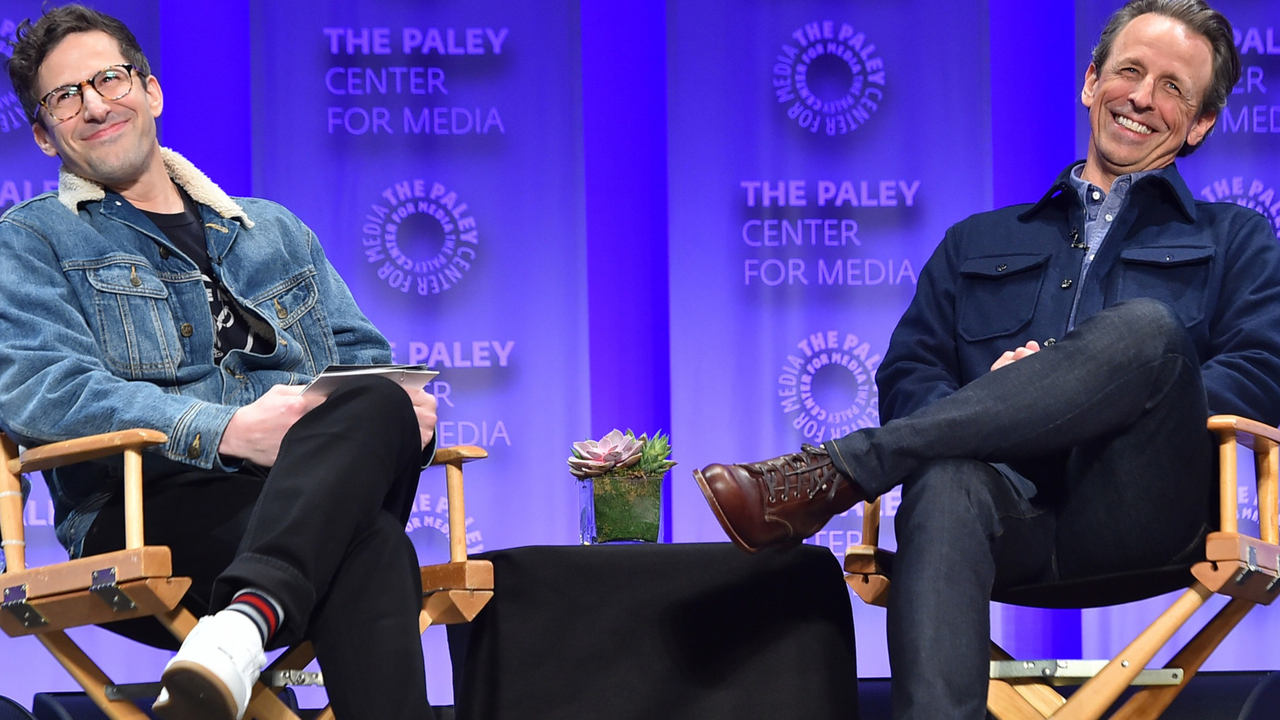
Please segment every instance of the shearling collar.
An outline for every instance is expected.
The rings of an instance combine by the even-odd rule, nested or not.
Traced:
[[[201,171],[181,155],[167,148],[160,148],[162,161],[170,177],[197,202],[207,206],[224,218],[240,220],[246,228],[252,228],[254,223],[240,206]],[[83,202],[103,200],[106,190],[99,184],[70,172],[64,167],[59,170],[59,182],[58,197],[60,202],[74,213],[78,211],[78,206]]]

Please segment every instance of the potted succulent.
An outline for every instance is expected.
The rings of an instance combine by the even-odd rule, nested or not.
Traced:
[[[663,475],[676,464],[670,460],[669,438],[660,432],[651,439],[643,434],[638,437],[630,430],[625,433],[615,429],[598,441],[588,440],[572,443],[572,455],[568,460],[570,472],[580,480],[580,524],[581,540],[585,544],[619,541],[657,542],[658,537],[662,495],[661,491]]]

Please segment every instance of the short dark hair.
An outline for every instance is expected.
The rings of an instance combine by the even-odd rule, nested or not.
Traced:
[[[1234,43],[1232,26],[1225,17],[1201,0],[1131,0],[1109,18],[1092,53],[1092,63],[1099,73],[1110,55],[1116,36],[1131,21],[1143,14],[1157,14],[1177,20],[1209,41],[1213,55],[1211,83],[1200,103],[1199,114],[1219,114],[1225,106],[1229,95],[1241,76],[1241,60]],[[1178,154],[1183,157],[1195,150],[1199,145],[1184,144]]]
[[[52,49],[69,35],[81,32],[102,31],[116,40],[125,59],[142,78],[150,75],[150,67],[147,59],[134,35],[123,22],[113,17],[79,4],[72,4],[47,10],[37,21],[25,20],[16,29],[12,55],[7,62],[7,70],[14,89],[29,118],[33,123],[37,121],[39,99],[36,84],[39,69]]]

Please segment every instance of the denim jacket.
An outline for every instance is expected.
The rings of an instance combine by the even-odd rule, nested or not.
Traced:
[[[1196,201],[1173,165],[1136,180],[1126,203],[1082,281],[1084,215],[1079,196],[1067,180],[1068,169],[1038,202],[981,213],[953,225],[921,273],[915,297],[895,330],[877,375],[882,423],[906,415],[945,396],[985,373],[1000,354],[1034,340],[1047,345],[1066,334],[1072,303],[1077,303],[1077,324],[1102,309],[1131,298],[1153,298],[1169,305],[1184,323],[1198,352],[1210,412],[1240,414],[1273,424],[1280,422],[1280,247],[1265,217],[1235,204]]]
[[[135,427],[153,428],[168,434],[168,442],[156,449],[168,459],[203,468],[235,469],[216,453],[224,430],[236,409],[255,400],[273,385],[303,383],[331,363],[379,363],[390,361],[389,345],[358,308],[347,287],[326,259],[315,235],[295,216],[275,203],[258,199],[231,199],[179,154],[163,150],[168,174],[199,204],[210,258],[222,283],[243,307],[255,313],[274,330],[274,350],[265,356],[231,349],[220,364],[213,363],[214,323],[199,269],[140,211],[114,192],[62,170],[58,194],[47,193],[10,208],[0,219],[0,426],[25,446]],[[48,476],[59,539],[76,557],[84,534],[112,489],[101,468],[81,463]]]

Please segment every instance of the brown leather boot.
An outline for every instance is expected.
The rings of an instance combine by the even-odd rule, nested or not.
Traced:
[[[712,464],[693,474],[724,530],[737,545],[752,553],[773,545],[795,545],[821,529],[833,515],[843,512],[864,498],[863,493],[835,468],[825,448],[803,445],[802,451],[757,463],[726,465]]]

